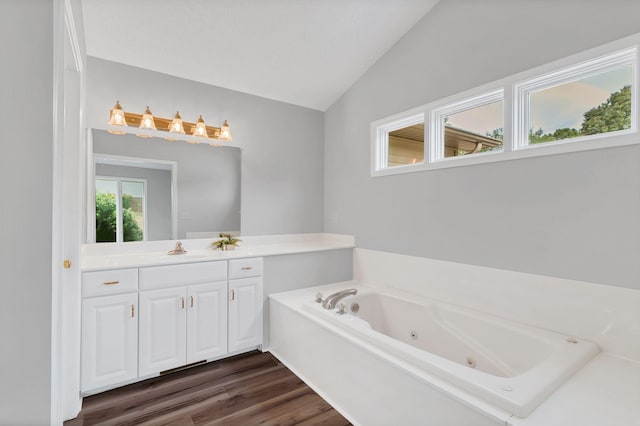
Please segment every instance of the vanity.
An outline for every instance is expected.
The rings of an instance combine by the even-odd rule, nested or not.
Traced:
[[[75,405],[78,395],[87,396],[192,366],[255,350],[267,350],[269,346],[268,294],[351,279],[353,271],[352,249],[356,246],[353,237],[328,234],[309,234],[242,236],[240,246],[232,251],[213,250],[211,245],[222,231],[239,235],[241,222],[240,193],[240,148],[221,148],[168,142],[160,138],[139,139],[134,135],[116,135],[94,129],[89,131],[87,202],[86,218],[98,218],[84,221],[86,230],[80,256],[81,261],[76,313],[74,304],[69,303],[69,317],[79,321],[68,323],[69,353],[80,355],[78,360],[69,359],[69,396]],[[182,254],[168,255],[179,239],[187,251]]]
[[[159,241],[131,244],[89,244],[84,246],[81,283],[81,395],[86,396],[184,368],[250,351],[267,349],[269,343],[267,298],[270,293],[351,277],[352,250],[355,242],[352,237],[327,234],[299,234],[295,235],[244,237],[242,246],[232,251],[211,250],[209,239],[189,240],[185,244],[189,251],[182,255],[168,255],[166,250],[171,242]]]
[[[81,392],[86,395],[184,367],[259,348],[262,343],[262,257],[251,258],[87,272],[82,273],[82,353]]]

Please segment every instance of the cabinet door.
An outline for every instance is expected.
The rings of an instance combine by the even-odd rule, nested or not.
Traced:
[[[187,333],[187,363],[191,363],[204,360],[223,355],[227,353],[227,281],[197,285],[188,287]]]
[[[263,332],[262,327],[262,277],[254,277],[252,278],[229,280],[229,351],[232,352],[257,346],[261,344]]]
[[[85,392],[109,386],[137,378],[138,331],[137,293],[120,295],[99,297],[84,299],[82,303],[82,391]]]
[[[186,287],[143,292],[140,293],[140,329],[139,352],[139,375],[143,376],[178,367],[186,364]]]

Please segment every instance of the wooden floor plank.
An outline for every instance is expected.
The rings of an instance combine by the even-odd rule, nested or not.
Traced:
[[[260,424],[346,425],[350,423],[275,358],[270,354],[256,351],[250,353],[210,363],[130,385],[85,398],[82,411],[77,418],[66,422],[64,426],[85,426],[89,425],[114,426],[140,425],[155,426],[247,425]]]

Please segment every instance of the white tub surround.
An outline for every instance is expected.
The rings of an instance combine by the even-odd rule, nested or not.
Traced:
[[[640,425],[640,291],[622,288],[361,249],[354,249],[354,280],[270,296],[271,322],[271,351],[351,420],[363,424],[496,424],[516,426],[548,426],[574,424],[597,426],[608,424]],[[326,295],[355,286],[360,288],[359,294],[342,300],[348,313],[352,302],[358,301],[359,312],[342,315],[327,311],[310,301],[318,291]],[[467,367],[466,354],[470,354],[476,369]],[[410,322],[417,310],[421,320],[415,326]],[[500,384],[512,389],[502,394]]]
[[[617,425],[632,426],[640,426],[640,363],[621,358],[607,353],[600,353],[581,370],[572,377],[555,392],[528,417],[524,419],[513,417],[509,419],[508,426],[565,426],[569,425],[592,426]]]
[[[599,352],[599,348],[594,343],[516,323],[478,312],[417,297],[410,300],[392,292],[381,293],[354,283],[349,287],[358,289],[358,294],[344,300],[347,305],[357,303],[359,308],[358,312],[338,315],[316,303],[307,300],[303,305],[303,309],[321,319],[346,328],[356,336],[420,369],[444,379],[458,387],[504,410],[520,417],[526,417],[551,393]]]
[[[332,285],[294,291],[270,296],[270,321],[271,345],[269,350],[281,361],[350,421],[357,425],[423,425],[427,426],[460,425],[488,426],[493,425],[505,425],[510,414],[464,391],[443,379],[422,370],[397,357],[390,357],[389,353],[366,341],[356,337],[345,328],[319,318],[302,309],[303,303],[318,290],[326,294],[350,287],[351,281]]]
[[[355,249],[354,254],[354,279],[377,289],[392,289],[410,296],[421,296],[490,313],[499,317],[595,342],[605,352],[640,362],[640,291],[632,289],[470,265],[363,249]]]
[[[392,364],[406,364],[422,378],[433,376],[467,392],[471,398],[464,401],[470,403],[479,399],[511,414],[524,418],[569,377],[585,365],[599,350],[595,344],[559,334],[512,322],[475,311],[441,303],[421,297],[405,298],[393,291],[382,293],[353,282],[345,282],[333,287],[357,289],[359,294],[342,299],[348,312],[339,316],[335,310],[327,310],[313,300],[315,289],[271,296],[273,300],[320,323],[336,327],[354,343],[360,346],[372,346]],[[355,313],[348,307],[357,304],[358,309]],[[325,296],[332,290],[321,289]],[[444,389],[448,396],[457,397],[458,393],[450,394]],[[281,332],[272,328],[272,334]]]
[[[258,236],[242,236],[237,248],[227,251],[213,250],[211,243],[219,238],[183,240],[183,244],[188,253],[179,255],[167,255],[167,252],[175,247],[176,240],[144,242],[114,243],[86,244],[82,246],[82,270],[86,271],[187,263],[250,257],[257,257],[355,248],[354,237],[345,235],[316,233],[309,234],[272,235]]]

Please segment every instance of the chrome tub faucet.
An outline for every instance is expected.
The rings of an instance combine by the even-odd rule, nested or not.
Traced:
[[[337,303],[344,298],[348,296],[357,294],[357,289],[348,289],[329,295],[322,303],[323,308],[328,309],[334,309]]]

